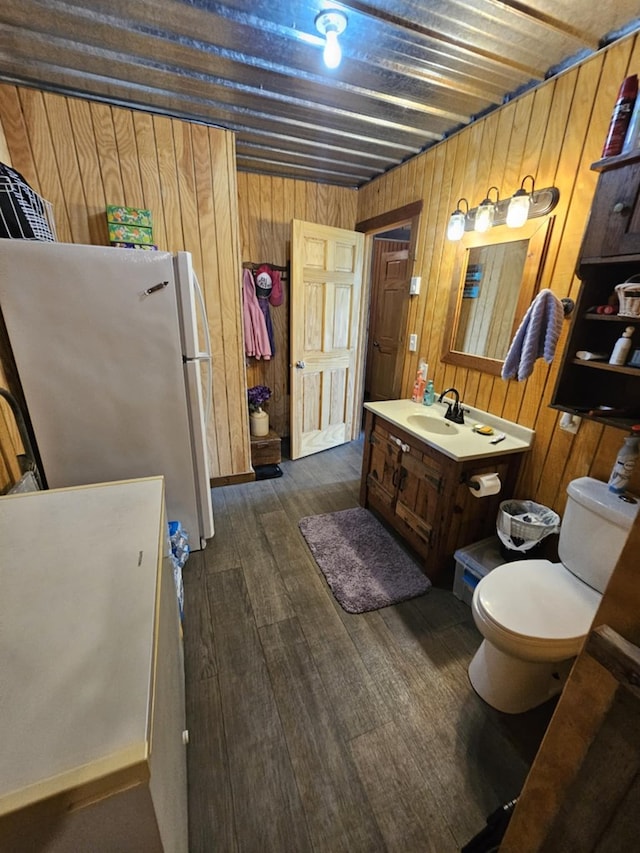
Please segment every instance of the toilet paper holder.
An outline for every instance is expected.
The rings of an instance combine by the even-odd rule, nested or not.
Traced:
[[[462,474],[460,479],[460,483],[467,486],[469,488],[476,490],[476,491],[480,489],[480,483],[472,479],[474,477],[479,475],[475,474],[471,475],[467,474]]]
[[[495,477],[499,479],[499,473],[494,471],[493,472],[480,474],[481,473],[467,474],[462,474],[460,480],[460,484],[467,486],[470,490],[479,491],[482,489],[482,483],[476,478]]]

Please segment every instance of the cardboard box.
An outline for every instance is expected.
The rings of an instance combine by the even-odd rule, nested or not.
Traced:
[[[118,248],[122,248],[144,250],[158,250],[158,246],[154,244],[145,244],[125,243],[118,242],[110,244],[114,247]]]
[[[151,245],[154,243],[152,229],[144,227],[133,225],[108,222],[109,238],[112,243],[121,243],[144,244]]]
[[[131,207],[114,205],[107,205],[106,209],[108,222],[123,224],[134,225],[147,228],[152,228],[152,214],[150,210],[146,209],[140,209]]]
[[[251,436],[251,457],[252,465],[256,466],[271,464],[275,464],[281,462],[281,440],[278,434],[270,430],[267,436],[259,437]]]

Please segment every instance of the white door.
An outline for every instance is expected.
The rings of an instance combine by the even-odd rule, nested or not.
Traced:
[[[361,233],[294,220],[292,226],[291,341],[291,403],[290,412],[291,458],[295,459],[351,441],[355,401],[355,374],[358,352],[364,237]]]

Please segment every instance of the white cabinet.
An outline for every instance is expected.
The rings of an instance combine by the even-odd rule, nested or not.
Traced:
[[[56,853],[142,853],[184,853],[188,850],[183,660],[177,602],[168,550],[162,477],[0,497],[0,726],[0,851]]]

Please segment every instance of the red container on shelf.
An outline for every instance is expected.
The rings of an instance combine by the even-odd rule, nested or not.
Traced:
[[[627,77],[621,85],[616,103],[614,107],[608,132],[602,154],[603,158],[616,155],[621,153],[638,92],[638,75],[634,74]]]

